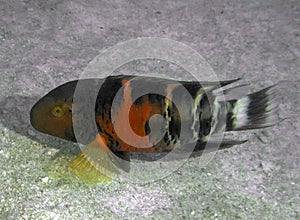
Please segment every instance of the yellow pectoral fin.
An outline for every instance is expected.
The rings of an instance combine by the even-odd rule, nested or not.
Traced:
[[[127,166],[129,162],[122,159],[115,155],[108,147],[105,140],[102,136],[98,134],[95,139],[88,145],[74,158],[72,160],[69,165],[69,169],[77,175],[81,179],[88,182],[106,182],[110,181],[112,177],[119,173],[121,168],[122,170],[125,165]]]

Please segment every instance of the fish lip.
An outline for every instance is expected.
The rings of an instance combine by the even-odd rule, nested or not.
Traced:
[[[39,128],[38,123],[36,123],[37,119],[35,118],[39,115],[37,114],[36,113],[43,104],[49,102],[49,98],[48,96],[47,98],[48,94],[46,95],[39,100],[31,107],[30,114],[29,113],[30,117],[30,122],[33,128],[34,128],[39,131],[42,131]]]
[[[37,101],[37,103],[33,105],[30,111],[30,122],[33,128],[37,129],[38,130],[39,130],[37,126],[36,125],[34,118],[35,116],[34,111],[35,113],[36,106],[38,103]]]
[[[38,108],[42,103],[40,99],[39,101],[35,103],[32,107],[30,111],[30,123],[32,127],[38,131],[42,132],[43,133],[44,133],[43,129],[40,127],[38,121],[37,116],[38,116],[37,112],[39,108]]]

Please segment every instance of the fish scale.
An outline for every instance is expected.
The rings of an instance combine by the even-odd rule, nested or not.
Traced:
[[[102,174],[113,173],[118,168],[129,171],[128,165],[124,165],[123,159],[129,161],[128,152],[170,152],[178,145],[183,146],[187,144],[196,143],[194,151],[203,151],[209,138],[212,144],[221,144],[219,148],[215,146],[211,150],[227,148],[237,144],[245,143],[244,141],[224,139],[220,140],[214,137],[224,131],[255,129],[270,126],[279,122],[276,117],[277,105],[274,90],[272,86],[248,95],[240,94],[242,87],[238,86],[226,89],[222,87],[237,81],[239,79],[217,82],[175,81],[175,80],[151,77],[121,76],[111,76],[105,79],[82,79],[86,86],[93,86],[101,84],[94,107],[91,111],[95,113],[94,118],[99,132],[91,134],[92,130],[83,128],[80,132],[88,134],[87,145],[70,163],[70,169],[83,178],[87,177],[87,171],[91,172],[97,169]],[[75,103],[73,101],[75,91],[78,81],[72,81],[64,84],[51,91],[38,101],[31,109],[30,116],[32,126],[41,132],[72,141],[76,142],[73,125],[74,120],[86,120],[87,116],[81,113],[90,97],[88,93]],[[222,99],[222,93],[212,93],[221,87],[223,90],[226,99]],[[159,114],[164,120],[163,124],[159,117],[153,117]],[[123,132],[121,136],[116,130]],[[123,134],[127,139],[120,138]],[[129,121],[130,127],[125,127]],[[108,169],[113,166],[113,171]],[[162,133],[162,137],[156,136]],[[90,137],[96,138],[90,141]],[[132,140],[135,144],[129,144]],[[149,91],[144,94],[144,90]],[[73,110],[76,106],[77,111]]]

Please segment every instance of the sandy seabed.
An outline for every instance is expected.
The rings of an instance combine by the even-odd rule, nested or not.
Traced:
[[[174,1],[61,1],[57,0],[43,1],[6,1],[2,0],[0,4],[0,92],[0,219],[183,219],[300,219],[300,194],[299,181],[300,176],[299,117],[291,118],[273,127],[239,134],[238,139],[250,139],[247,143],[217,153],[205,168],[199,167],[199,158],[191,158],[179,169],[167,177],[153,183],[141,184],[112,181],[106,184],[88,185],[75,178],[67,169],[67,164],[78,149],[77,145],[37,132],[29,124],[29,112],[32,105],[42,96],[60,84],[78,78],[85,67],[103,48],[107,48],[120,42],[141,37],[159,37],[172,39],[186,44],[201,54],[211,66],[220,79],[230,79],[243,77],[242,82],[253,82],[260,88],[285,80],[293,82],[299,80],[300,54],[299,48],[300,36],[300,6],[298,1],[269,0],[263,1]],[[149,61],[140,61],[116,70],[122,73],[139,72],[146,73],[151,69],[170,77],[179,76],[181,70],[165,62]],[[299,114],[299,94],[294,95],[287,95],[290,104],[281,103],[281,110],[290,109]]]

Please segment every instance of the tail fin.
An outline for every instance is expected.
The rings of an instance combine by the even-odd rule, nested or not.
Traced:
[[[226,131],[235,130],[257,129],[259,128],[268,127],[276,124],[281,120],[278,116],[278,108],[280,103],[276,94],[275,89],[276,85],[274,85],[243,97],[236,100],[229,100],[229,106],[230,106],[227,117]]]

